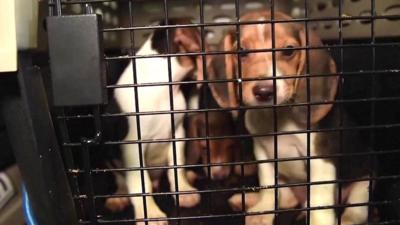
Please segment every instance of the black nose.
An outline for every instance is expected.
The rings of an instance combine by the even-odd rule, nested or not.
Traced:
[[[272,100],[274,92],[273,87],[273,82],[271,81],[265,81],[253,87],[252,91],[254,95],[258,101],[266,102]]]

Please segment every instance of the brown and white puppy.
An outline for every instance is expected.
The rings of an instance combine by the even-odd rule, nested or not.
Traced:
[[[253,157],[249,151],[246,155],[241,155],[241,146],[237,138],[228,138],[214,139],[209,140],[209,151],[205,140],[186,141],[186,145],[185,164],[189,165],[194,164],[204,164],[199,174],[191,170],[187,170],[187,179],[191,185],[194,185],[195,180],[208,175],[208,164],[214,164],[210,169],[210,177],[212,180],[225,181],[229,178],[232,172],[238,176],[242,175],[240,165],[236,165],[233,170],[232,165],[219,165],[217,164],[231,163],[235,161],[246,161]],[[215,137],[231,136],[235,134],[236,127],[232,114],[226,111],[210,111],[208,114],[208,123],[206,123],[205,113],[203,112],[189,114],[186,118],[186,137],[191,138],[206,138],[206,126],[208,126],[208,137]],[[208,87],[202,86],[200,92],[193,85],[185,92],[197,93],[190,97],[189,105],[194,109],[212,109],[219,108],[212,95]],[[129,204],[129,198],[108,198],[104,206],[112,212],[118,212],[124,210]],[[114,194],[122,195],[128,193],[125,178],[122,174],[116,172],[114,173],[117,189]],[[150,173],[153,189],[159,189],[159,179],[163,171],[157,171],[161,173],[155,173],[153,169]],[[244,165],[244,177],[255,175],[257,168],[253,163],[252,165]],[[119,168],[123,167],[118,160],[113,160],[112,163],[107,163],[108,168]],[[208,160],[208,150],[210,153],[210,160]],[[236,200],[233,201],[238,205],[241,205]]]
[[[240,156],[241,146],[237,138],[221,137],[234,135],[236,130],[236,123],[231,113],[227,111],[209,111],[207,114],[208,117],[206,121],[206,114],[203,112],[189,114],[187,118],[187,124],[186,129],[188,138],[203,138],[207,137],[216,138],[208,140],[208,147],[206,140],[196,140],[187,142],[187,150],[186,154],[187,164],[214,164],[210,169],[210,178],[214,180],[220,180],[228,178],[232,171],[232,166],[228,165],[219,165],[217,164],[231,163],[235,161],[241,161],[247,159]],[[209,88],[210,87],[202,86],[199,92],[200,97],[195,98],[199,103],[199,107],[195,106],[191,108],[210,109],[217,109],[219,106],[213,97]],[[247,176],[255,174],[256,170],[256,165],[244,165],[244,175]],[[234,172],[238,175],[240,175],[240,165],[234,167]],[[204,174],[208,175],[208,166],[203,166]],[[208,127],[208,135],[206,130]],[[208,151],[209,153],[209,161],[208,158]]]
[[[209,140],[209,151],[207,148],[207,140],[201,140],[189,141],[187,144],[187,160],[188,164],[196,164],[200,163],[205,165],[209,164],[220,164],[233,162],[233,155],[235,150],[238,146],[235,139],[226,138],[224,139],[213,139]],[[208,124],[206,121],[204,113],[198,113],[188,116],[188,137],[190,138],[207,137],[206,132],[206,126],[208,126],[208,133],[209,137],[219,137],[229,135],[233,135],[234,129],[232,115],[228,112],[221,112],[216,111],[208,113]],[[220,180],[228,177],[231,172],[231,166],[216,165],[210,168],[210,175],[211,179]],[[204,166],[204,171],[206,175],[208,172],[207,166]],[[210,156],[210,161],[208,162],[207,152]]]
[[[134,65],[131,61],[117,82],[118,85],[126,85],[163,82],[168,82],[170,77],[175,81],[183,81],[196,67],[200,70],[197,74],[202,74],[200,57],[184,56],[171,57],[169,63],[167,57],[145,58],[137,58]],[[128,190],[130,194],[152,193],[152,186],[151,177],[148,170],[143,170],[143,177],[138,169],[142,166],[146,167],[151,166],[174,165],[173,146],[172,142],[161,142],[157,143],[141,143],[142,159],[138,144],[125,144],[121,146],[123,162],[125,167],[137,169],[126,173],[126,177]],[[126,141],[167,139],[172,137],[179,138],[185,138],[185,131],[183,125],[183,114],[174,114],[174,135],[172,132],[171,115],[166,113],[153,115],[141,115],[138,120],[135,116],[128,117],[128,130],[123,140]],[[116,102],[123,113],[135,112],[167,111],[171,110],[170,105],[170,90],[168,84],[159,86],[151,86],[139,87],[136,94],[134,88],[117,88],[113,94]],[[158,55],[168,53],[178,53],[199,52],[201,48],[200,32],[195,28],[175,28],[169,30],[169,44],[167,41],[165,29],[156,29],[138,51],[136,55]],[[161,211],[152,196],[147,196],[147,209],[144,210],[144,202],[142,197],[132,197],[130,201],[134,204],[136,218],[140,219],[144,217],[146,210],[148,218],[165,218],[165,213]],[[186,110],[186,103],[179,85],[173,85],[173,110]],[[200,201],[200,194],[179,195],[179,202],[181,207],[192,207]],[[190,191],[197,190],[187,181],[184,169],[177,169],[179,191]],[[182,140],[175,143],[176,165],[185,165],[185,144]],[[168,173],[171,191],[175,191],[174,170],[170,169]],[[191,20],[180,19],[178,20],[170,20],[168,24],[189,24]],[[167,224],[167,221],[150,221],[149,224],[156,225]],[[137,129],[140,124],[140,134]],[[135,68],[136,74],[132,74]],[[170,47],[168,52],[167,43]]]
[[[272,51],[264,52],[243,53],[239,55],[241,64],[241,79],[238,79],[238,58],[236,54],[227,54],[224,59],[226,68],[224,73],[215,68],[208,69],[212,79],[236,79],[236,83],[222,84],[212,84],[213,95],[222,107],[238,107],[240,97],[246,106],[271,106],[275,104],[282,107],[274,108],[270,107],[246,110],[244,123],[251,134],[260,136],[254,137],[254,152],[257,160],[293,158],[307,156],[307,121],[309,115],[310,129],[338,128],[349,125],[347,117],[341,115],[331,101],[335,100],[338,83],[336,66],[326,49],[311,49],[307,50],[295,48],[323,46],[321,41],[313,31],[306,32],[303,24],[292,22],[274,23],[275,36],[272,37],[272,24],[264,22],[271,19],[270,11],[264,10],[247,13],[241,17],[239,21],[265,21],[258,24],[240,25],[240,40],[236,40],[232,32],[228,33],[223,40],[224,51],[272,49],[272,38],[275,40],[275,48],[284,48],[276,52],[274,64]],[[358,138],[357,131],[345,130],[341,132],[337,131],[325,132],[311,132],[309,142],[310,155],[317,158],[310,159],[310,174],[309,178],[311,182],[332,182],[310,186],[310,207],[331,206],[337,203],[337,185],[333,182],[340,178],[362,178],[368,175],[364,157],[319,158],[316,156],[327,156],[342,151],[346,154],[368,150]],[[258,164],[260,186],[268,187],[260,191],[259,202],[247,210],[250,212],[274,211],[275,189],[270,187],[275,184],[275,171],[274,162]],[[279,179],[288,183],[307,182],[307,160],[300,160],[277,162]],[[367,203],[369,199],[369,181],[352,182],[344,200],[348,203]],[[368,206],[347,207],[342,214],[342,224],[347,225],[361,224],[367,221]],[[310,211],[311,225],[334,225],[338,222],[333,208],[315,210]],[[251,215],[246,217],[246,225],[273,225],[274,213],[260,215]],[[273,17],[278,20],[290,20],[290,17],[277,11]],[[283,133],[277,136],[277,155],[274,154],[274,132]],[[242,97],[238,95],[238,85],[242,85]],[[309,106],[310,110],[308,115],[308,106],[303,104],[309,102],[316,103]],[[315,77],[305,78],[305,74],[320,75]],[[300,203],[308,198],[297,197]],[[297,104],[298,106],[283,106],[286,104]],[[274,121],[278,129],[274,131]],[[292,192],[291,196],[301,196]],[[282,193],[280,189],[279,194],[281,199]],[[308,88],[310,95],[306,96]],[[239,42],[242,49],[238,49]]]

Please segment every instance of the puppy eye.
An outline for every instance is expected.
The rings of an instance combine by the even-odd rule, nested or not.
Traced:
[[[282,51],[282,55],[286,57],[290,57],[294,55],[295,52],[294,47],[295,46],[289,45],[285,47],[287,49]]]

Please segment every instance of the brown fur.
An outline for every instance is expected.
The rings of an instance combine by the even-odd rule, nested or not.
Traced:
[[[240,151],[239,146],[235,139],[226,138],[224,139],[213,139],[209,140],[209,146],[210,162],[208,162],[207,149],[207,141],[203,140],[189,141],[187,144],[187,163],[192,164],[200,163],[204,164],[213,163],[211,164],[224,163],[228,163],[233,161],[234,153],[236,151]],[[189,138],[202,137],[202,138],[206,137],[206,126],[208,126],[208,133],[209,137],[219,137],[229,135],[233,135],[234,127],[232,116],[226,112],[208,112],[208,124],[206,124],[205,113],[197,113],[188,117],[188,128],[187,130]],[[231,166],[217,166],[215,167],[211,167],[211,177],[214,178],[220,179],[228,177],[231,171]],[[206,173],[208,167],[204,167]]]
[[[224,75],[211,67],[210,76],[214,79],[232,79],[236,81],[224,86],[217,84],[210,84],[214,95],[221,106],[226,107],[237,107],[241,99],[244,105],[257,106],[265,106],[293,104],[316,103],[311,105],[284,107],[276,108],[277,119],[270,109],[254,109],[246,111],[246,126],[252,134],[266,134],[273,131],[273,119],[277,120],[278,132],[281,128],[285,131],[306,130],[308,117],[311,129],[337,128],[346,127],[351,124],[343,111],[339,113],[339,108],[332,103],[336,97],[338,82],[335,63],[326,49],[313,48],[322,46],[322,42],[312,30],[307,32],[301,23],[289,22],[272,24],[267,22],[271,19],[270,11],[263,10],[248,13],[241,17],[240,21],[267,21],[260,24],[240,25],[240,40],[236,40],[236,35],[232,32],[228,32],[223,41],[222,46],[225,51],[244,51],[238,55],[229,53],[225,57],[225,71]],[[364,157],[352,156],[348,157],[321,159],[316,159],[311,162],[310,180],[321,181],[342,178],[361,178],[368,174],[368,159]],[[327,156],[338,153],[349,153],[362,152],[367,150],[356,130],[344,130],[346,131],[314,132],[310,148],[315,156]],[[333,205],[337,189],[336,185],[314,185],[311,189],[310,205],[315,206]],[[344,197],[352,201],[364,201],[368,195],[365,183],[359,183],[343,184],[351,191],[344,190]],[[292,166],[300,165],[279,162],[279,177],[293,181],[303,179],[305,172],[301,165],[299,170],[291,170]],[[353,207],[345,210],[342,218],[345,224],[357,224],[366,220],[365,207]],[[305,155],[304,135],[281,135],[280,140],[286,139],[286,145],[278,144],[281,148],[277,155],[290,152],[290,141],[299,145],[299,152]],[[324,219],[326,224],[333,225],[335,220],[333,210],[319,210],[311,213],[311,224],[320,224]],[[264,199],[248,210],[251,212],[271,210],[274,195],[269,189],[261,192]],[[271,137],[256,137],[257,145],[255,152],[262,159],[271,157],[263,153],[271,153]],[[262,185],[271,185],[274,168],[269,165],[264,165],[259,172]],[[259,215],[246,217],[246,224],[272,224],[274,215]],[[297,191],[292,190],[299,202],[304,202],[305,192],[301,190]],[[273,19],[282,20],[290,20],[290,16],[277,12]],[[261,96],[257,91],[259,86],[265,87],[267,97]],[[245,53],[246,50],[266,49],[268,51]],[[242,96],[238,96],[238,85],[242,86]],[[273,82],[277,82],[273,89],[269,89]],[[271,92],[275,97],[276,101],[269,97]],[[274,26],[275,36],[272,37],[272,26]],[[281,177],[285,171],[288,177]],[[276,50],[274,56],[272,52],[272,47]],[[239,75],[239,62],[241,70]],[[265,126],[259,122],[264,121]],[[311,49],[301,49],[311,47]]]
[[[275,48],[289,48],[285,50],[276,51],[275,57],[276,67],[282,74],[283,78],[286,76],[305,75],[308,65],[310,73],[318,75],[327,73],[329,76],[319,77],[309,77],[311,94],[310,98],[311,102],[316,102],[331,101],[335,98],[338,79],[335,75],[336,69],[335,64],[325,49],[313,49],[308,51],[309,65],[306,64],[306,50],[290,50],[291,47],[297,48],[306,47],[305,32],[304,27],[297,23],[275,23]],[[241,54],[241,70],[243,101],[244,104],[250,104],[254,97],[252,91],[255,85],[269,81],[250,81],[245,79],[264,78],[272,78],[273,74],[267,74],[266,68],[273,64],[273,57],[272,52],[256,52],[256,53]],[[228,32],[223,41],[223,47],[225,51],[268,49],[272,49],[271,28],[271,24],[265,23],[265,40],[261,40],[257,33],[257,25],[245,25],[241,26],[241,36],[240,45],[241,49],[238,49],[237,41],[233,32]],[[307,91],[306,82],[307,78],[300,77],[298,78],[287,78],[283,80],[288,88],[286,96],[285,102],[299,103],[303,103],[307,102],[306,89]],[[228,85],[228,95],[216,93],[214,95],[221,106],[228,106],[233,107],[238,106],[238,101],[237,84],[231,81]],[[225,75],[227,79],[235,79],[239,76],[237,66],[239,62],[236,54],[227,54],[225,57]],[[332,104],[311,105],[311,122],[314,124],[320,120],[330,111]],[[258,11],[253,13],[247,14],[240,21],[254,21],[261,17],[270,20],[270,15],[269,11]],[[294,114],[301,123],[306,123],[306,107],[297,106],[292,108]],[[310,30],[308,43],[310,47],[317,47],[322,45],[321,40]],[[291,18],[277,11],[274,19],[289,19]],[[219,78],[224,75],[218,74],[214,70],[210,70],[210,75],[211,79]],[[219,86],[222,84],[211,84],[211,87],[214,92],[221,92]],[[289,55],[288,51],[293,51],[293,54]],[[321,64],[321,62],[327,62],[327,64]]]
[[[193,27],[180,27],[176,28],[170,28],[168,33],[168,37],[169,43],[167,43],[167,34],[166,29],[161,29],[155,30],[153,38],[153,48],[157,50],[160,54],[177,53],[200,53],[202,49],[202,45],[204,45],[204,50],[208,51],[209,47],[207,43],[201,43],[201,37],[200,32],[197,28]],[[192,67],[197,69],[197,80],[202,80],[203,69],[202,56],[190,56],[184,55],[177,57],[180,64],[185,67]],[[178,18],[169,20],[169,25],[180,25],[191,24],[191,20],[187,18]],[[208,62],[211,60],[206,58]],[[170,49],[169,50],[167,44],[168,44]],[[161,25],[165,25],[163,22]]]

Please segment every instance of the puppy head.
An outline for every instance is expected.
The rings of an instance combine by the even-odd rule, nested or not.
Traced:
[[[209,162],[213,164],[233,162],[234,152],[239,150],[238,145],[234,139],[223,138],[225,139],[215,139],[209,140],[209,150],[207,147],[207,140],[191,141],[187,143],[187,163],[192,164],[201,163],[206,165]],[[233,121],[230,114],[226,112],[208,112],[208,135],[211,137],[220,137],[226,135],[232,135],[234,128]],[[188,128],[188,137],[206,137],[206,123],[205,114],[198,113],[189,117]],[[226,178],[231,174],[231,166],[221,166],[212,166],[210,177],[215,180],[218,180]],[[204,166],[205,175],[208,173],[208,168]],[[208,151],[210,155],[210,161],[208,161]]]
[[[173,53],[171,54],[180,53],[197,53],[201,52],[201,38],[200,33],[198,29],[194,27],[179,27],[175,28],[168,28],[168,43],[167,40],[167,29],[159,29],[155,30],[152,39],[152,48],[155,49],[158,53],[162,54]],[[197,68],[198,70],[197,72],[198,76],[202,75],[203,71],[202,67],[202,60],[201,56],[185,56],[178,56],[177,58],[180,65],[190,70]],[[180,25],[191,24],[190,19],[184,18],[179,19],[171,19],[168,21],[168,25]],[[203,43],[204,45],[204,49],[207,51],[209,47],[208,47],[207,43]],[[165,25],[165,21],[161,21],[160,24],[161,26]],[[169,45],[169,51],[167,50]],[[199,77],[195,79],[201,79]]]
[[[242,97],[244,105],[272,105],[275,94],[277,104],[294,103],[307,103],[307,78],[302,77],[285,79],[285,76],[305,76],[308,68],[311,75],[336,74],[336,65],[325,49],[308,49],[308,61],[306,50],[295,49],[307,46],[305,26],[298,23],[274,23],[275,37],[275,48],[284,48],[275,52],[275,64],[272,52],[263,52],[243,53],[239,55],[241,64],[241,76],[245,79],[253,79],[262,78],[266,80],[242,81]],[[238,41],[233,32],[228,32],[225,36],[223,42],[223,50],[228,51],[266,49],[272,49],[272,28],[270,22],[261,24],[241,25],[240,30],[241,37]],[[309,77],[310,89],[310,98],[311,102],[329,101],[335,98],[338,80],[336,76]],[[238,106],[237,84],[231,83],[225,93],[218,91],[216,87],[212,88],[222,106],[228,102],[230,106]],[[236,54],[226,54],[225,59],[225,74],[228,79],[234,79],[238,77],[238,58]],[[311,113],[312,123],[317,122],[327,114],[331,108],[332,104],[311,105]],[[241,17],[241,21],[262,21],[269,20],[271,16],[268,10],[247,13]],[[314,32],[308,31],[308,46],[313,47],[322,46],[322,42]],[[303,123],[306,118],[307,107],[292,107],[296,115]],[[274,18],[280,20],[288,20],[292,18],[282,13],[276,12]],[[276,89],[273,81],[274,71],[276,78]],[[239,41],[241,49],[237,49]]]

